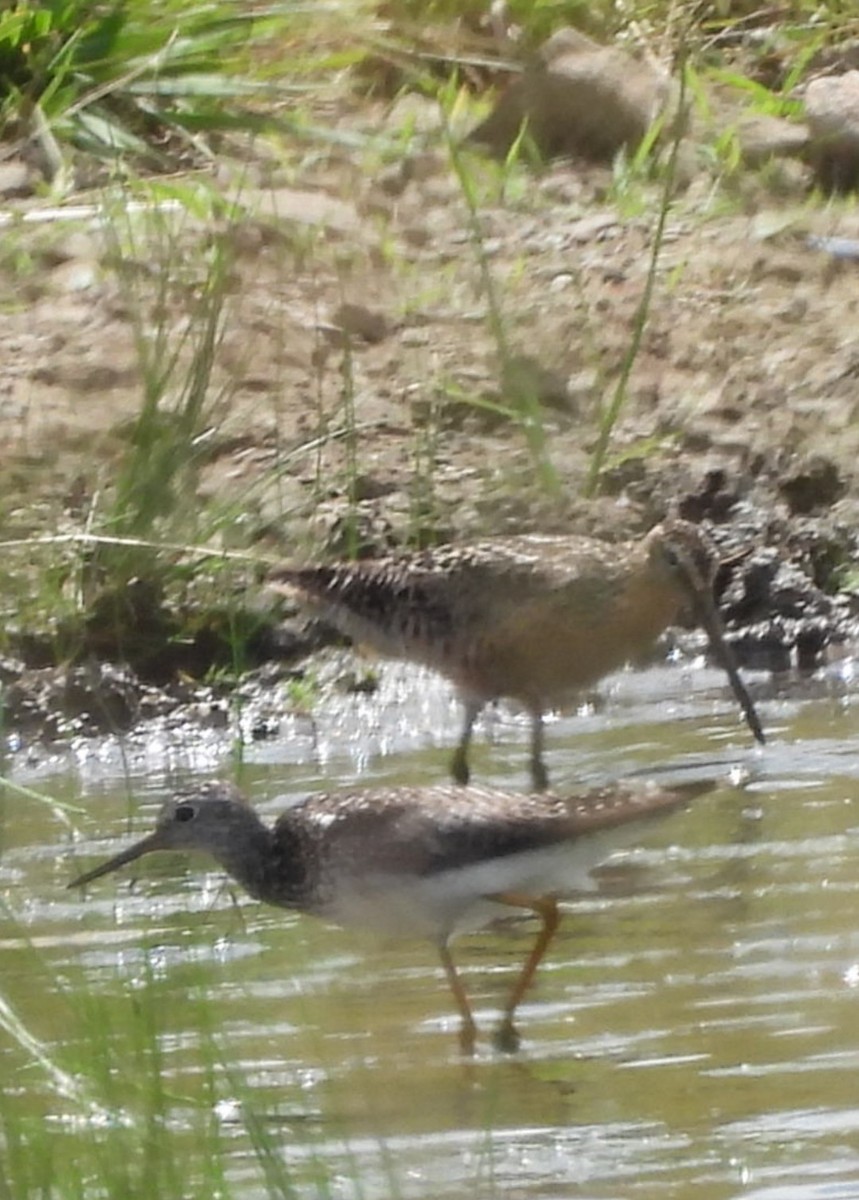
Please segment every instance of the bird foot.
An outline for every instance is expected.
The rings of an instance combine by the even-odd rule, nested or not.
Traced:
[[[470,772],[467,760],[466,754],[458,749],[454,754],[451,763],[451,774],[455,782],[459,785],[464,786],[468,785],[470,778]]]
[[[493,1044],[496,1050],[510,1054],[515,1053],[519,1050],[521,1043],[521,1036],[510,1019],[504,1019],[493,1036]]]
[[[473,1022],[463,1021],[460,1027],[459,1034],[459,1039],[460,1051],[464,1057],[473,1057],[475,1052],[476,1032],[476,1027]]]
[[[548,790],[549,784],[548,772],[545,766],[541,760],[532,760],[531,767],[531,773],[532,787],[535,792],[543,792]]]

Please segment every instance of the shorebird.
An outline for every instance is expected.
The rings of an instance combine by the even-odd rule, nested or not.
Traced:
[[[461,1019],[460,1043],[464,1053],[473,1051],[476,1029],[469,1000],[451,956],[450,939],[517,908],[539,916],[541,928],[507,999],[495,1040],[500,1049],[513,1050],[519,1045],[514,1016],[555,933],[559,920],[558,898],[592,884],[588,873],[616,849],[636,841],[645,825],[715,787],[710,781],[663,788],[651,783],[615,784],[564,798],[544,794],[518,795],[475,787],[401,787],[346,790],[311,796],[291,804],[269,828],[233,785],[218,781],[179,793],[163,805],[152,833],[68,884],[79,888],[149,853],[168,850],[207,851],[253,898],[347,926],[362,927],[387,936],[430,938],[434,942]]]
[[[533,789],[541,791],[549,785],[544,760],[543,713],[642,653],[691,603],[729,680],[755,739],[764,743],[763,729],[725,637],[713,597],[713,580],[719,559],[712,542],[700,528],[682,520],[668,520],[637,541],[611,544],[580,536],[527,535],[440,547],[381,559],[325,565],[275,567],[270,576],[273,587],[312,605],[346,635],[389,657],[408,659],[436,669],[455,684],[464,704],[464,724],[451,764],[452,778],[465,785],[470,779],[468,756],[475,721],[485,704],[505,696],[519,702],[531,716],[530,766]]]

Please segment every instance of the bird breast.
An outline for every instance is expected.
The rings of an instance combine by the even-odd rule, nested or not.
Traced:
[[[645,580],[639,587],[627,586],[613,591],[576,589],[572,595],[562,591],[537,603],[524,605],[473,643],[467,658],[467,680],[459,680],[477,694],[490,698],[507,695],[527,705],[541,707],[591,685],[647,649],[678,616],[683,602],[676,589],[663,582]]]

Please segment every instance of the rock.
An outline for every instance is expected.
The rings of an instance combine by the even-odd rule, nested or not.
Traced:
[[[6,199],[26,197],[32,194],[34,190],[34,178],[33,173],[27,163],[19,160],[12,160],[0,163],[0,198]]]
[[[100,253],[99,246],[95,238],[90,234],[82,230],[74,230],[65,236],[45,247],[40,254],[40,260],[46,268],[52,268],[71,262],[84,260],[90,262],[98,261]]]
[[[375,186],[387,196],[396,197],[402,195],[408,185],[413,182],[420,183],[444,172],[446,165],[441,155],[430,150],[405,156],[394,163],[381,170],[374,180]]]
[[[820,250],[828,254],[835,260],[848,261],[854,262],[859,261],[859,239],[851,238],[808,235],[805,242],[811,249]]]
[[[568,412],[572,409],[567,377],[564,373],[526,354],[512,355],[503,365],[501,377],[501,395],[504,402],[517,411],[528,412],[530,406],[534,404]]]
[[[586,243],[604,240],[609,233],[618,229],[619,225],[617,214],[613,212],[596,212],[588,215],[572,222],[567,228],[567,236],[571,242],[580,243]]]
[[[279,223],[293,223],[302,226],[320,227],[340,235],[358,234],[361,229],[361,218],[353,204],[320,191],[284,188],[257,191],[238,188],[226,195],[238,208],[250,214],[257,221]]]
[[[566,383],[566,395],[567,405],[572,412],[577,413],[590,409],[598,401],[602,391],[600,373],[596,368],[587,367],[570,375]]]
[[[416,92],[404,91],[397,98],[390,107],[384,120],[384,126],[386,130],[396,133],[406,130],[411,134],[430,134],[442,129],[443,119],[441,107],[435,100]]]
[[[88,729],[114,732],[132,728],[137,716],[141,683],[129,667],[109,663],[69,667],[62,682],[62,707],[66,716],[81,723]]]
[[[846,41],[838,41],[830,45],[828,41],[814,54],[808,65],[808,70],[816,74],[822,71],[833,74],[845,71],[849,69],[859,69],[859,38]]]
[[[800,567],[788,561],[774,547],[759,547],[737,559],[719,599],[719,605],[728,628],[730,642],[743,664],[781,672],[795,664],[802,669],[811,669],[818,665],[828,646],[849,636],[845,610],[837,601],[822,592]]]
[[[719,466],[707,469],[695,490],[689,491],[678,500],[678,514],[684,519],[698,523],[705,519],[718,523],[726,522],[740,499],[735,485],[724,468]]]
[[[829,459],[816,454],[779,479],[779,490],[789,505],[792,514],[808,514],[819,508],[829,508],[845,495],[847,488],[835,463]]]
[[[53,269],[50,274],[50,283],[53,290],[60,292],[72,293],[87,290],[95,286],[98,278],[97,264],[92,261],[80,260],[82,261],[68,261]]]
[[[746,166],[757,167],[776,157],[797,157],[807,149],[810,139],[809,131],[785,119],[763,114],[752,114],[743,117],[738,124],[737,133],[741,157]]]
[[[21,679],[25,670],[25,664],[21,660],[8,656],[0,656],[0,684],[4,685],[8,685]]]
[[[108,663],[92,663],[85,666],[65,666],[26,671],[4,694],[5,715],[9,725],[35,735],[51,739],[81,734],[114,733],[132,728],[138,718],[140,695],[146,690],[130,668]]]
[[[335,680],[335,689],[347,695],[375,695],[379,689],[379,680],[378,675],[373,669],[366,669],[359,671],[353,669],[344,672]]]
[[[599,45],[572,28],[557,31],[543,46],[536,60],[505,90],[493,112],[472,133],[469,139],[487,145],[495,154],[507,154],[520,134],[525,121],[529,135],[545,157],[573,156],[609,163],[620,149],[636,150],[655,119],[668,110],[675,93],[668,75],[646,61],[635,59],[624,50]]]
[[[398,197],[404,192],[410,181],[410,176],[406,166],[406,159],[385,168],[378,173],[374,181],[375,186],[385,195],[391,197]]]
[[[371,344],[383,341],[389,332],[389,324],[385,315],[362,304],[345,302],[336,309],[331,318],[332,324],[350,336],[358,337]]]
[[[809,156],[814,166],[820,185],[828,191],[847,191],[859,188],[859,70],[851,70],[837,76],[825,76],[811,81],[806,88],[805,109],[810,138]]]
[[[392,479],[386,479],[364,472],[359,472],[355,477],[351,486],[352,500],[357,503],[375,500],[388,496],[398,491],[398,484]]]

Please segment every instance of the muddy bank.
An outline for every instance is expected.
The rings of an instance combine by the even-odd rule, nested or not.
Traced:
[[[294,710],[296,695],[312,707],[315,684],[313,654],[329,646],[349,644],[334,628],[304,614],[257,583],[227,611],[176,609],[137,581],[120,608],[101,602],[78,627],[40,637],[29,631],[16,638],[0,666],[7,746],[37,741],[47,745],[67,738],[140,729],[150,720],[170,717],[174,727],[228,728],[237,707],[256,707],[262,715],[246,727],[255,740],[278,735],[280,716]],[[589,507],[592,521],[608,539],[643,521],[658,504],[706,527],[723,557],[713,588],[729,639],[742,666],[765,672],[808,674],[845,653],[859,632],[859,599],[853,585],[858,536],[834,466],[817,457],[800,468],[795,464],[777,479],[777,491],[746,480],[743,490],[725,470],[704,471],[698,489],[672,497],[665,492],[664,477],[639,470],[614,500],[601,499]],[[354,666],[329,677],[327,684],[345,692],[374,690],[375,671],[356,658]],[[671,631],[653,650],[651,660],[665,654],[668,646],[694,655],[707,644],[704,633],[693,628]],[[362,546],[364,554],[390,553],[389,538]],[[631,507],[630,492],[641,494],[651,484],[647,506]],[[51,660],[58,646],[76,646],[64,662]],[[749,495],[770,490],[770,505],[757,504]]]

